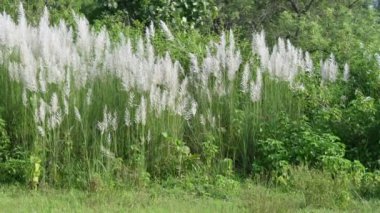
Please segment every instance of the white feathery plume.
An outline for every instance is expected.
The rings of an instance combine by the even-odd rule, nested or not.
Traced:
[[[168,101],[169,97],[168,99],[169,94],[167,90],[164,90],[161,95],[159,108],[160,108],[159,112],[166,110]]]
[[[137,110],[135,114],[135,122],[136,124],[140,124],[142,121],[141,114],[141,110],[139,105],[139,109],[138,107]]]
[[[189,56],[190,56],[191,68],[192,73],[199,73],[199,69],[198,60],[197,58],[194,54],[190,53]]]
[[[348,82],[350,75],[350,69],[348,64],[346,63],[344,66],[343,80],[346,82]]]
[[[42,137],[46,137],[46,134],[44,128],[41,126],[37,126],[37,130],[40,136]]]
[[[22,97],[22,102],[25,107],[28,105],[27,91],[24,89],[23,88]]]
[[[153,45],[148,41],[146,45],[146,51],[149,69],[153,70],[155,63],[154,65],[155,59],[155,51]]]
[[[262,93],[262,86],[263,82],[262,77],[262,72],[260,68],[257,71],[256,82],[252,81],[250,83],[250,95],[252,102],[255,102],[260,101]]]
[[[182,116],[187,120],[191,119],[190,118],[188,111],[186,110],[187,108],[187,104],[186,100],[183,100],[179,101],[179,102],[175,108],[176,109],[172,109],[177,115]]]
[[[38,34],[40,44],[41,46],[41,50],[42,58],[49,63],[50,63],[50,59],[51,55],[50,51],[49,44],[51,36],[50,35],[54,33],[50,31],[49,24],[49,13],[46,7],[45,5],[43,15],[40,19],[38,31],[39,35]]]
[[[41,59],[40,62],[40,69],[38,74],[39,86],[39,91],[43,93],[46,93],[47,91],[47,87],[45,77],[43,75],[43,67]]]
[[[210,113],[209,122],[212,128],[215,128],[216,124],[216,120],[215,116],[211,116],[211,115]]]
[[[64,114],[67,115],[69,114],[69,102],[68,102],[66,97],[63,98],[64,110]]]
[[[311,73],[313,70],[313,62],[308,51],[307,53],[306,51],[305,56],[305,71]]]
[[[108,158],[113,159],[115,159],[115,154],[112,152],[107,148],[102,145],[101,144],[100,149],[101,153]]]
[[[78,108],[75,106],[74,105],[74,110],[75,118],[77,121],[81,123],[82,121],[81,115]]]
[[[336,80],[338,70],[338,66],[336,62],[335,63],[335,58],[333,54],[331,54],[330,57],[323,62],[322,60],[321,63],[321,70],[322,80],[325,81],[335,82]]]
[[[256,82],[252,81],[250,83],[250,94],[251,100],[252,102],[256,102],[260,100],[261,98],[261,88],[259,87],[260,86],[254,83]]]
[[[77,47],[79,51],[79,52],[83,54],[82,56],[87,58],[91,50],[92,37],[89,28],[89,24],[87,20],[84,17],[76,16],[75,19],[77,26]]]
[[[217,48],[216,52],[217,56],[216,60],[218,61],[218,64],[221,64],[222,69],[226,69],[225,68],[227,62],[226,49],[226,37],[225,32],[222,32],[221,36],[220,37],[220,42],[217,46]]]
[[[153,84],[152,83],[149,93],[149,101],[151,108],[155,110],[157,109],[157,105],[158,101],[157,99],[158,97],[158,93],[157,95],[158,90],[156,86]]]
[[[166,24],[166,23],[161,20],[160,19],[160,24],[161,28],[163,31],[167,39],[167,40],[171,41],[174,40],[174,37],[170,30]]]
[[[187,89],[189,84],[189,80],[186,76],[182,81],[179,87],[179,91],[178,89],[177,94],[179,97],[183,97],[187,95],[188,93]],[[174,93],[173,95],[175,95]]]
[[[253,35],[252,50],[255,55],[259,56],[261,67],[262,65],[264,69],[265,68],[268,66],[269,60],[269,50],[266,44],[264,31],[260,31],[262,32]]]
[[[215,84],[215,88],[214,89],[218,96],[221,97],[226,95],[227,94],[226,87],[222,81],[221,80],[217,80]]]
[[[147,136],[147,143],[150,143],[151,141],[151,132],[149,128]]]
[[[258,68],[256,74],[256,84],[259,85],[260,89],[262,87],[263,81],[262,72],[261,68]]]
[[[106,131],[108,131],[110,124],[111,119],[110,117],[110,113],[109,115],[107,107],[106,105],[103,111],[103,119],[102,121],[97,123],[97,127],[100,131],[102,136]]]
[[[21,79],[22,79],[25,86],[28,90],[35,92],[38,90],[38,86],[36,76],[36,62],[32,52],[27,43],[25,41],[21,44],[20,51],[20,56],[23,68],[21,75]]]
[[[250,64],[248,62],[244,67],[244,68],[242,76],[241,84],[241,88],[243,92],[247,92],[249,87],[248,82],[249,84],[250,76],[250,67],[249,69]]]
[[[109,146],[111,142],[111,135],[109,131],[106,138],[106,144]]]
[[[125,124],[127,127],[131,126],[131,116],[129,111],[127,107],[125,110],[125,114],[124,118]]]
[[[51,129],[55,129],[60,125],[62,121],[62,117],[60,112],[53,113],[51,113],[48,121],[48,128]]]
[[[177,108],[176,101],[176,91],[169,91],[168,96],[167,102],[167,106],[168,106],[170,110],[175,111],[176,111],[176,106]]]
[[[94,45],[95,59],[96,63],[99,61],[104,54],[106,50],[107,46],[109,46],[109,39],[107,30],[103,27],[98,34],[94,36],[95,38]]]
[[[154,24],[151,20],[149,27],[146,28],[146,38],[148,41],[153,38],[154,38],[155,34],[155,31]]]
[[[20,65],[14,62],[10,62],[8,66],[8,68],[10,79],[16,82],[19,82],[20,80],[20,69],[21,71]]]
[[[50,104],[51,106],[51,113],[55,113],[59,111],[59,104],[58,97],[56,93],[52,93],[54,94],[52,95]]]
[[[134,105],[134,103],[135,95],[132,91],[129,96],[128,103],[129,107],[133,107]]]
[[[145,97],[142,97],[141,100],[140,107],[139,105],[139,109],[140,113],[139,111],[141,118],[141,122],[144,127],[146,123],[147,113],[147,107]]]
[[[153,37],[155,36],[155,29],[153,21],[151,21],[150,24],[149,28],[150,32],[150,36]]]
[[[97,125],[97,127],[100,131],[102,136],[104,134],[107,129],[107,122],[106,124],[103,120],[102,122],[98,122]]]
[[[66,76],[65,80],[64,91],[65,97],[70,97],[71,87],[71,81],[70,72],[68,71],[66,71]]]
[[[329,60],[329,80],[333,82],[335,82],[337,77],[338,70],[338,66],[335,60],[335,58],[333,54],[331,54]]]
[[[39,122],[39,107],[35,108],[34,111],[33,118],[35,123],[38,124]]]
[[[40,102],[39,106],[38,111],[36,122],[39,123],[43,124],[45,123],[46,113],[46,112],[48,108],[48,106],[42,98],[41,98],[39,102]]]
[[[194,118],[195,114],[196,116],[198,104],[197,103],[194,99],[191,103],[191,108],[190,112],[191,110],[191,114]]]
[[[231,29],[229,36],[229,43],[228,50],[226,54],[227,60],[226,62],[228,71],[228,78],[231,82],[235,77],[236,73],[238,70],[242,61],[241,56],[239,51],[234,48],[236,48],[235,46],[234,35]]]
[[[93,92],[91,88],[87,91],[86,98],[86,104],[89,105],[91,104],[92,98],[92,94]]]
[[[305,85],[303,83],[300,83],[296,84],[296,85],[295,89],[302,92],[306,90]]]
[[[203,114],[201,114],[200,117],[200,122],[204,127],[206,124],[206,120]]]
[[[51,101],[49,109],[49,114],[48,125],[49,129],[55,129],[61,124],[62,120],[61,112],[60,110],[58,97],[56,93],[53,93],[52,98],[51,96]]]
[[[118,127],[117,112],[115,112],[114,111],[113,116],[109,117],[111,118],[110,123],[113,131],[116,132],[116,131]]]
[[[380,54],[378,53],[376,53],[375,56],[376,59],[379,67],[380,67]]]
[[[18,7],[18,24],[20,32],[19,36],[24,36],[22,37],[28,36],[25,34],[27,30],[27,22],[24,9],[23,4],[22,5],[21,0]],[[22,39],[24,39],[23,37]]]
[[[147,26],[145,29],[145,37],[148,42],[151,38],[151,35],[150,30]]]

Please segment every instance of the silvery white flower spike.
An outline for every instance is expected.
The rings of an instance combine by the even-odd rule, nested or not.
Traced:
[[[348,64],[346,63],[344,66],[343,80],[346,82],[348,82],[350,75],[350,69]]]
[[[174,37],[170,30],[166,24],[166,23],[160,20],[160,24],[161,28],[163,31],[167,39],[167,40],[171,41],[174,40]]]
[[[81,115],[78,108],[75,106],[74,105],[74,110],[75,118],[77,121],[81,123],[82,121]]]

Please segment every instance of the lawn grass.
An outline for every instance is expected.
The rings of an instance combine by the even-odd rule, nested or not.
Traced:
[[[377,212],[380,208],[380,201],[353,201],[343,209],[332,209],[314,208],[306,203],[304,197],[301,193],[284,192],[258,185],[248,185],[241,186],[237,193],[224,199],[207,196],[200,196],[182,189],[175,188],[167,189],[158,186],[142,189],[107,189],[95,192],[91,192],[71,189],[72,190],[45,189],[37,191],[33,191],[17,186],[0,186],[0,212],[111,212],[343,212]]]

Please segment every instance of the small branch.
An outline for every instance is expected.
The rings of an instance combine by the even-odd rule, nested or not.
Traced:
[[[300,14],[300,11],[296,2],[293,1],[295,0],[290,0],[291,5],[293,9],[294,9],[297,14]]]
[[[310,0],[310,1],[307,5],[303,11],[305,13],[310,10],[310,9],[312,5],[315,1],[316,0]]]
[[[350,9],[356,4],[360,1],[358,0],[357,0],[353,1],[353,2],[349,4],[348,8]]]

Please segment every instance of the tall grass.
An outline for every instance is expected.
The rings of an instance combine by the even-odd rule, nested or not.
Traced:
[[[232,32],[222,33],[218,41],[211,41],[204,56],[188,53],[189,67],[185,67],[178,61],[173,60],[169,53],[157,54],[153,45],[156,34],[153,24],[146,30],[146,34],[134,42],[121,34],[118,41],[111,40],[106,29],[96,32],[90,28],[88,21],[80,16],[76,16],[76,30],[69,28],[63,20],[57,25],[49,25],[49,14],[46,9],[37,26],[29,25],[20,4],[18,22],[13,21],[6,13],[0,14],[0,105],[5,109],[3,116],[10,126],[14,141],[19,143],[31,155],[41,159],[43,167],[43,180],[53,184],[62,180],[84,174],[87,178],[94,174],[114,175],[119,172],[132,170],[158,177],[169,175],[179,175],[200,164],[216,170],[219,161],[230,158],[242,172],[248,172],[255,157],[255,144],[263,124],[275,125],[282,111],[296,119],[302,115],[301,100],[292,94],[294,89],[304,89],[297,77],[300,73],[314,74],[313,63],[308,53],[294,47],[287,41],[280,39],[271,52],[266,45],[264,32],[253,35],[252,50],[253,57],[244,62]],[[333,57],[322,67],[324,79],[335,81],[337,68]],[[169,43],[174,42],[175,38],[163,21],[161,25]]]

